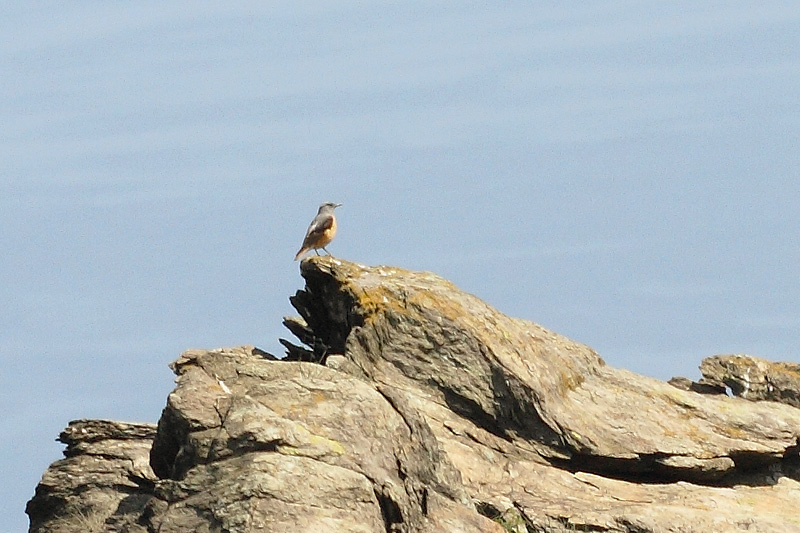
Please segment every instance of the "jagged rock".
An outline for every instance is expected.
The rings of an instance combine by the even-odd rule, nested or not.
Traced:
[[[370,268],[332,259],[312,259],[301,264],[310,292],[328,292],[335,311],[322,306],[314,311],[329,323],[338,323],[336,338],[347,338],[345,353],[370,380],[387,384],[447,408],[492,434],[534,450],[550,460],[565,460],[597,473],[618,476],[650,474],[694,481],[706,481],[709,461],[715,462],[718,475],[734,470],[735,463],[779,463],[786,452],[796,445],[800,430],[800,410],[767,403],[746,403],[734,398],[705,396],[677,390],[663,382],[608,367],[593,350],[527,321],[510,318],[435,275],[384,268]],[[342,302],[348,302],[346,314],[341,312]],[[338,287],[339,294],[332,294],[330,287]],[[720,459],[730,467],[719,468]]]
[[[228,350],[185,352],[173,367],[178,374],[177,385],[162,416],[150,459],[157,474],[168,480],[159,485],[159,496],[170,505],[150,520],[151,527],[161,532],[203,528],[211,521],[224,531],[426,531],[438,522],[459,523],[462,531],[484,531],[495,525],[478,515],[454,468],[422,418],[391,390],[385,391],[332,369],[309,363],[267,361],[244,348]]]
[[[747,355],[717,355],[703,360],[700,367],[703,377],[702,382],[724,388],[729,387],[734,395],[749,400],[767,400],[784,403],[796,407],[800,407],[800,364],[773,362]]]
[[[800,532],[795,510],[800,500],[800,410],[788,405],[701,394],[610,367],[591,349],[527,321],[510,318],[433,274],[382,267],[371,268],[326,257],[313,257],[300,263],[306,286],[291,299],[302,318],[286,318],[285,323],[309,349],[285,342],[292,357],[317,363],[278,361],[251,347],[184,353],[173,365],[178,381],[162,414],[150,453],[152,472],[130,488],[138,503],[121,516],[103,511],[104,526],[122,531],[314,531],[417,532],[486,531],[725,532],[738,530]],[[60,461],[49,469],[28,509],[39,531],[47,531],[45,515],[73,518],[76,509],[55,502],[47,508],[45,495],[61,490],[67,499],[76,485],[52,482]],[[68,447],[66,462],[92,453],[90,448]],[[82,488],[117,493],[101,480]],[[117,475],[129,479],[128,466],[118,465]]]
[[[307,306],[304,317],[307,323],[326,323],[326,332],[336,332],[332,340],[321,334],[323,343],[337,347],[335,339],[347,339],[341,348],[345,361],[329,358],[338,368],[397,391],[425,418],[475,500],[503,512],[515,507],[531,529],[562,523],[570,527],[615,531],[658,531],[726,531],[743,522],[774,531],[800,531],[790,508],[799,502],[797,475],[800,410],[772,403],[749,403],[739,399],[678,390],[663,382],[609,367],[589,348],[529,322],[505,316],[433,274],[390,268],[371,268],[328,258],[313,258],[300,265],[309,292],[317,295],[316,306]],[[763,515],[773,505],[787,510],[784,515]],[[711,510],[717,500],[727,501],[732,509]],[[730,488],[742,483],[754,485],[732,493]]]
[[[672,386],[682,390],[691,391],[703,394],[725,394],[726,390],[725,386],[720,386],[704,382],[701,378],[700,382],[696,382],[684,377],[672,377],[667,383]]]
[[[45,473],[26,509],[30,519],[30,532],[75,532],[106,531],[134,524],[150,497],[156,478],[149,465],[149,453],[156,430],[155,424],[135,424],[101,420],[79,420],[71,422],[57,439],[66,444],[65,458],[52,464]]]

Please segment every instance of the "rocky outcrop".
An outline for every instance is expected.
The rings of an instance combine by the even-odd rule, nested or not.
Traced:
[[[156,473],[165,480],[158,488],[162,500],[148,527],[159,532],[197,530],[211,522],[222,531],[433,531],[437,523],[449,523],[464,531],[487,531],[492,523],[477,514],[458,473],[419,414],[407,406],[401,396],[343,373],[316,364],[269,361],[248,348],[210,352],[194,351],[185,353],[173,366],[178,374],[177,387],[170,396],[152,448],[151,462]]]
[[[784,363],[775,363],[751,356],[741,355],[720,355],[704,359],[700,367],[703,377],[701,382],[722,388],[729,387],[733,395],[753,401],[766,400],[784,403],[800,408],[800,364]]]
[[[108,505],[87,508],[101,522],[98,531],[362,531],[366,532],[501,531],[723,532],[732,531],[800,531],[795,509],[800,501],[800,412],[794,404],[695,393],[698,387],[720,392],[740,374],[727,364],[725,378],[705,374],[706,384],[684,384],[687,390],[607,366],[593,350],[530,322],[510,318],[435,275],[384,267],[367,267],[327,257],[313,258],[300,264],[307,285],[290,300],[301,315],[283,321],[305,346],[283,341],[289,357],[279,361],[252,347],[184,353],[172,366],[178,377],[154,435],[114,439],[115,423],[94,422],[110,430],[99,437],[81,440],[48,470],[28,507],[33,531],[86,531],[69,527],[69,518],[88,511],[74,504],[78,491],[108,491]],[[57,479],[67,462],[81,458],[97,478]],[[136,442],[139,455],[122,464],[97,450]],[[760,368],[767,384],[791,400],[791,387]],[[141,450],[147,448],[152,471],[141,468]],[[755,390],[752,370],[748,371],[748,391]]]
[[[78,420],[72,422],[60,435],[58,440],[66,444],[65,458],[52,464],[45,473],[26,509],[30,519],[30,531],[65,532],[118,530],[136,522],[152,495],[157,478],[149,465],[149,456],[156,430],[155,424],[136,424],[98,420]]]
[[[753,401],[771,401],[783,403],[800,408],[800,364],[780,362],[771,362],[764,359],[746,355],[718,355],[704,359],[699,367],[703,377],[697,382],[681,377],[672,378],[668,383],[678,388],[708,394],[725,394],[729,390],[733,396]]]

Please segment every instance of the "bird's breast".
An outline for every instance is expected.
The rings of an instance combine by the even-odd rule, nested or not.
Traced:
[[[329,239],[329,241],[333,239],[336,234],[337,228],[336,218],[332,216],[330,227],[327,228],[324,232],[325,236]]]

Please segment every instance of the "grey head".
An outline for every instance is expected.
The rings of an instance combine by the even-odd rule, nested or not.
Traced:
[[[334,209],[342,205],[337,203],[330,202],[326,202],[319,207],[318,214],[324,214],[333,213]]]

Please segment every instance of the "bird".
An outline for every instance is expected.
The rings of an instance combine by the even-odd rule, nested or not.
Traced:
[[[331,255],[325,247],[332,241],[336,234],[337,226],[334,209],[341,206],[342,204],[327,202],[319,206],[318,212],[308,228],[301,247],[294,259],[296,261],[304,254],[313,249],[318,256],[319,254],[318,249],[321,248],[329,255]]]

